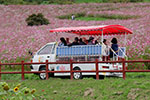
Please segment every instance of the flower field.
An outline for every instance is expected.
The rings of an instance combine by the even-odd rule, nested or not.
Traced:
[[[123,25],[133,31],[133,35],[129,35],[128,34],[126,48],[127,46],[127,53],[130,58],[138,59],[139,58],[141,59],[143,55],[147,55],[150,56],[150,21],[150,3],[126,3],[122,4],[118,3],[114,4],[110,3],[98,4],[94,3],[88,4],[86,4],[82,3],[84,4],[62,5],[0,5],[0,40],[0,60],[3,61],[11,61],[15,62],[22,59],[27,61],[31,57],[28,53],[29,50],[35,52],[45,44],[49,42],[55,41],[56,37],[55,34],[49,32],[50,29],[61,27],[80,26],[104,25],[117,24]],[[84,12],[87,14],[109,14],[134,15],[139,17],[137,18],[128,19],[126,20],[114,19],[102,21],[81,21],[77,20],[59,19],[56,17],[58,16],[75,13],[81,13],[79,12]],[[50,24],[49,25],[37,26],[27,26],[27,24],[25,21],[26,18],[33,13],[41,13],[48,19],[49,19]],[[126,36],[114,36],[116,37],[118,38],[119,44],[120,46],[124,46],[124,37]],[[58,38],[62,36],[71,38],[72,41],[74,35],[65,33],[67,34],[62,33],[64,34],[60,34]],[[107,38],[109,43],[111,41],[110,40],[113,36],[111,37],[106,36],[105,38]]]

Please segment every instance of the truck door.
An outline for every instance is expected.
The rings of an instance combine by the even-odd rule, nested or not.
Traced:
[[[35,57],[37,62],[45,62],[47,59],[50,63],[51,62],[53,61],[54,63],[55,58],[54,60],[55,55],[54,51],[53,51],[55,47],[54,44],[48,44],[46,45],[39,50],[35,56],[38,56],[36,57]]]

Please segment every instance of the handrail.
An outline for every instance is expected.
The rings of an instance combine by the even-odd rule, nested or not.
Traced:
[[[119,50],[121,50],[121,51],[126,58],[127,61],[128,59],[128,58],[126,54],[122,51],[120,47],[119,46]]]
[[[108,46],[113,53],[113,61],[114,59],[114,55],[117,56],[117,61],[119,56],[120,55],[116,54],[116,52],[109,46]],[[126,58],[127,61],[128,59],[128,58],[126,54],[122,51],[120,47],[119,48],[119,49],[123,54]]]
[[[117,57],[117,62],[118,60],[118,56],[114,50],[109,46],[108,46],[113,53],[113,61],[114,59],[114,53]]]

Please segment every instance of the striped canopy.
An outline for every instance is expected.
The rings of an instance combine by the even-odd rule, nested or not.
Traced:
[[[121,35],[128,34],[132,34],[132,31],[125,27],[120,25],[103,25],[101,26],[91,26],[75,27],[66,27],[58,28],[50,30],[50,32],[61,33],[63,32],[67,33],[71,33],[79,35],[103,35],[101,34],[106,35]]]

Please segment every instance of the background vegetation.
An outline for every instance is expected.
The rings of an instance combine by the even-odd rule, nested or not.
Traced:
[[[26,20],[28,26],[33,26],[36,25],[34,26],[44,25],[48,25],[49,24],[49,20],[45,18],[44,17],[42,13],[37,13],[39,14],[35,14],[29,15],[27,19]]]
[[[115,3],[130,2],[150,2],[150,0],[0,0],[0,4],[6,4],[4,5],[13,4],[66,4],[81,3]]]

